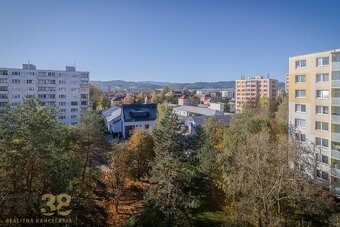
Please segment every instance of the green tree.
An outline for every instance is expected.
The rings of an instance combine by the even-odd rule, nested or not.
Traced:
[[[288,133],[288,97],[283,97],[278,107],[278,109],[276,113],[275,118],[277,124],[279,128],[281,133]]]
[[[176,224],[184,225],[188,224],[188,220],[186,210],[189,206],[189,196],[185,194],[183,186],[185,177],[185,175],[181,170],[181,162],[176,158],[182,153],[179,141],[180,136],[179,133],[180,128],[178,123],[177,116],[168,111],[167,111],[161,121],[159,126],[155,129],[153,133],[155,145],[154,148],[155,154],[155,158],[152,164],[151,176],[150,181],[150,185],[146,193],[146,199],[152,206],[161,211],[165,218],[165,222],[167,226],[172,226]]]
[[[96,110],[98,107],[100,101],[101,95],[101,91],[98,87],[94,85],[90,85],[89,91],[90,99],[90,103],[92,107],[93,110]]]

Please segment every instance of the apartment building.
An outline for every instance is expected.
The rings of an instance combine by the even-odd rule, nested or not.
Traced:
[[[66,124],[75,124],[80,116],[82,111],[86,110],[89,106],[89,72],[80,71],[76,71],[75,67],[67,66],[65,71],[57,70],[48,70],[36,69],[36,65],[28,64],[23,64],[23,68],[0,68],[0,109],[7,105],[15,106],[27,96],[37,96],[43,106],[57,106],[60,111],[60,120]]]
[[[289,58],[289,123],[295,126],[296,136],[301,140],[303,145],[311,144],[316,148],[314,151],[318,162],[317,165],[316,175],[320,182],[330,186],[331,191],[333,195],[340,196],[340,49],[327,51],[292,57]]]
[[[238,112],[242,111],[242,109],[245,103],[249,102],[253,102],[262,97],[267,97],[274,100],[276,99],[278,86],[278,81],[274,79],[266,78],[265,78],[261,76],[257,76],[253,77],[249,77],[246,79],[237,80],[236,83],[236,111]]]

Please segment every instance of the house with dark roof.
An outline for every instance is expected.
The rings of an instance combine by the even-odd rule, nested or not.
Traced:
[[[189,134],[192,135],[194,135],[196,131],[197,127],[202,126],[206,123],[209,118],[213,118],[217,120],[220,123],[224,125],[229,126],[232,120],[233,116],[233,114],[226,114],[224,115],[205,116],[193,116],[189,118],[185,121],[185,125],[187,126]]]
[[[123,104],[122,107],[122,117],[121,115],[122,123],[122,134],[124,139],[130,138],[129,137],[134,129],[141,128],[146,129],[144,130],[150,131],[154,128],[155,124],[155,121],[157,117],[157,105],[155,104]]]

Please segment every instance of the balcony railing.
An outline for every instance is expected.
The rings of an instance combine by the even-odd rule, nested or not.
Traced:
[[[340,80],[332,80],[332,87],[335,88],[340,88]]]
[[[332,150],[331,153],[332,158],[340,160],[340,151]]]
[[[339,170],[340,166],[335,164],[334,166],[334,164],[330,167],[332,167],[331,170],[331,174],[336,177],[339,177],[340,179],[340,168]]]
[[[332,97],[332,105],[339,106],[340,106],[340,97]]]
[[[340,133],[338,133],[332,132],[331,137],[332,141],[339,142],[340,142]]]
[[[340,115],[337,115],[333,114],[331,120],[332,123],[336,124],[340,124]]]
[[[338,198],[340,198],[340,187],[336,186],[332,186],[330,190],[330,193],[334,196]]]

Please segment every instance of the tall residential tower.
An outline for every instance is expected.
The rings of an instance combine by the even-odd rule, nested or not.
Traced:
[[[236,83],[236,93],[235,91],[236,97],[236,111],[239,111],[238,112],[242,110],[244,104],[248,102],[255,101],[259,98],[263,97],[267,97],[274,100],[276,99],[278,86],[278,81],[274,79],[264,78],[261,76],[256,76],[254,77],[248,77],[247,79],[237,80]]]
[[[66,124],[75,124],[80,116],[82,111],[86,110],[89,106],[89,72],[77,71],[76,72],[75,67],[67,66],[65,71],[57,70],[46,70],[36,69],[36,66],[29,64],[23,64],[22,69],[16,68],[0,68],[0,110],[6,105],[15,106],[27,96],[37,96],[43,106],[57,106],[60,111],[60,120]]]
[[[305,144],[309,143],[316,147],[316,155],[317,159],[320,163],[316,171],[316,175],[319,180],[324,183],[331,186],[331,192],[335,195],[340,196],[340,49],[327,51],[292,57],[289,58],[289,120],[290,124],[295,125],[296,135]]]

